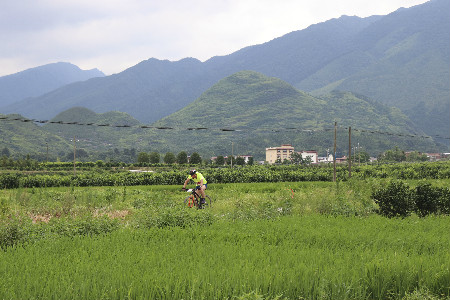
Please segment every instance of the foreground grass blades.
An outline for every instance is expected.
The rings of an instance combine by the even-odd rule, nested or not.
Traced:
[[[316,215],[302,216],[287,216],[272,220],[234,221],[224,220],[205,226],[152,228],[146,229],[123,228],[108,234],[96,235],[64,236],[42,240],[31,244],[17,245],[0,252],[0,299],[231,299],[251,295],[263,298],[306,299],[400,299],[420,289],[427,289],[431,295],[449,296],[450,280],[450,219],[446,217],[437,217],[398,219],[388,219],[378,216],[364,217],[335,217]]]

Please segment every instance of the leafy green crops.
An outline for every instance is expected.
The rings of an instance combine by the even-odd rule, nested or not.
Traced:
[[[106,235],[92,236],[63,237],[10,248],[0,252],[0,299],[231,299],[235,297],[258,296],[269,299],[279,296],[288,299],[399,299],[415,290],[424,289],[435,295],[449,295],[450,281],[450,223],[448,218],[436,217],[421,219],[387,219],[377,216],[363,218],[310,215],[302,217],[283,217],[276,220],[232,221],[216,222],[209,226],[152,228],[144,230],[124,228]]]
[[[54,175],[28,174],[13,172],[0,173],[0,188],[6,189],[19,188],[74,186],[124,186],[147,185],[181,185],[187,177],[187,170],[174,170],[157,171],[152,173],[133,173],[125,171],[113,173],[89,171],[75,176],[58,174]],[[333,181],[333,168],[329,166],[312,166],[308,167],[295,165],[287,166],[251,166],[232,168],[216,168],[206,167],[200,171],[206,176],[209,183],[244,183],[267,182]],[[436,162],[383,165],[374,165],[354,166],[352,170],[352,178],[366,179],[371,178],[423,179],[450,179],[450,162],[444,162]],[[337,168],[337,179],[341,181],[348,180],[348,167],[340,164]]]

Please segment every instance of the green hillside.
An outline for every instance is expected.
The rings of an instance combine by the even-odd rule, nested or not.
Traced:
[[[125,127],[113,127],[116,126],[136,126],[141,124],[127,113],[119,112],[110,112],[98,114],[88,109],[79,107],[75,107],[59,114],[48,123],[42,127],[43,129],[53,134],[60,136],[66,140],[69,140],[75,137],[78,143],[78,146],[83,148],[89,152],[96,151],[104,151],[111,148],[127,148],[134,144],[138,138],[131,134],[129,128]],[[63,121],[65,123],[71,123],[75,122],[78,124],[60,124],[53,122]]]
[[[353,128],[352,138],[354,145],[358,144],[373,156],[399,145],[401,149],[434,152],[438,149],[431,139],[418,138],[410,136],[424,134],[399,110],[348,92],[333,92],[318,98],[298,90],[282,80],[251,71],[241,71],[221,80],[205,92],[191,104],[167,117],[151,125],[143,125],[126,113],[120,112],[111,112],[98,114],[88,109],[79,107],[70,109],[60,114],[42,127],[29,123],[7,121],[20,129],[9,128],[9,135],[4,136],[12,143],[17,139],[33,141],[29,134],[45,134],[58,137],[67,144],[76,139],[77,147],[83,149],[92,155],[101,152],[125,149],[135,149],[136,153],[155,151],[160,153],[185,151],[189,154],[199,152],[204,158],[220,155],[252,155],[258,160],[265,160],[265,148],[287,143],[292,144],[298,150],[317,150],[321,156],[333,150],[334,138],[334,122],[338,122],[338,156],[346,155],[348,150],[348,126]],[[33,143],[20,142],[15,147],[25,153],[34,149]],[[46,144],[43,141],[36,139],[41,147]],[[58,121],[74,124],[57,124]],[[408,137],[399,136],[408,133]]]
[[[58,156],[61,151],[69,151],[71,147],[70,141],[48,132],[38,125],[33,122],[25,122],[13,119],[26,119],[19,115],[4,115],[0,114],[0,149],[7,148],[11,154],[18,156],[24,156],[29,154],[43,158],[47,156],[47,145],[49,155]]]
[[[302,122],[303,127],[307,125],[317,127],[317,123],[311,121],[315,116],[318,108],[323,106],[325,102],[297,90],[287,83],[277,78],[269,77],[253,71],[243,71],[232,75],[220,81],[200,96],[196,101],[156,123],[161,126],[210,127],[252,128],[257,129],[265,128],[267,129],[291,127]]]
[[[450,107],[449,99],[450,91],[450,44],[449,40],[450,30],[448,23],[450,19],[450,2],[445,0],[434,0],[421,5],[406,9],[399,10],[371,24],[354,38],[353,43],[359,46],[342,56],[330,61],[307,78],[293,85],[297,88],[308,91],[315,95],[320,95],[336,89],[362,94],[388,105],[398,107],[414,121],[416,125],[428,134],[448,136],[448,131]]]
[[[406,116],[397,109],[357,96],[351,93],[335,92],[321,98],[317,98],[297,90],[282,80],[265,76],[251,71],[241,71],[220,81],[195,101],[181,110],[155,123],[158,126],[185,128],[193,127],[208,128],[200,131],[186,131],[178,136],[170,132],[162,132],[156,138],[173,147],[183,147],[216,155],[231,155],[232,143],[236,150],[235,154],[253,154],[259,159],[264,159],[264,151],[266,147],[276,146],[285,143],[291,143],[299,150],[317,150],[322,154],[333,147],[333,134],[332,129],[336,120],[340,128],[351,126],[355,129],[379,131],[402,134],[423,134]],[[436,150],[436,146],[427,139],[415,138],[406,139],[395,136],[355,131],[353,139],[363,144],[366,150],[374,155],[397,145],[405,149],[420,149],[424,151]],[[345,129],[340,129],[338,151],[344,154],[348,151],[348,136]],[[219,129],[238,129],[242,131],[223,132]]]

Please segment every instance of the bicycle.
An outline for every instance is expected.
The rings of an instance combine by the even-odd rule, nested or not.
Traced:
[[[196,189],[182,189],[183,191],[190,192],[190,195],[185,198],[184,200],[184,204],[190,208],[195,207],[198,209],[210,208],[211,206],[212,200],[210,196],[209,195],[205,195],[205,203],[201,204],[200,201],[201,195],[197,192],[198,188],[194,188]]]

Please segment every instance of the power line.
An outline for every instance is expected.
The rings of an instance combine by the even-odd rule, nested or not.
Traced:
[[[179,127],[161,126],[139,125],[130,125],[126,124],[116,125],[107,123],[99,124],[91,122],[87,123],[68,121],[58,121],[40,120],[14,117],[12,118],[5,116],[1,116],[0,120],[7,121],[18,121],[28,123],[50,124],[67,125],[90,126],[118,128],[150,129],[165,130],[183,130],[192,131],[215,130],[226,132],[264,131],[279,132],[293,131],[311,133],[317,132],[330,131],[334,130],[333,128],[313,129],[307,129],[294,127],[276,128],[265,128],[261,127],[257,128],[249,127],[239,129],[229,128],[194,127]],[[444,137],[439,135],[429,136],[405,133],[395,133],[384,131],[361,129],[356,129],[352,127],[352,130],[364,133],[376,134],[394,136],[416,138],[423,138],[430,139],[428,138],[445,139],[450,140],[450,137]],[[342,127],[340,128],[348,130],[348,127]]]

